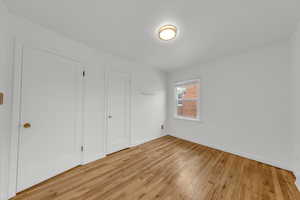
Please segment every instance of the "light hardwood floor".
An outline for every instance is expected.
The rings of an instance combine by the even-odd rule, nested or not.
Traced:
[[[20,193],[13,199],[16,200],[26,199],[31,200],[106,200],[130,200],[141,199],[148,200],[152,199],[173,200],[265,200],[300,200],[300,195],[294,183],[295,179],[290,172],[234,155],[169,136],[165,136],[142,145],[121,151],[110,155],[102,159],[84,166],[80,166],[25,191]]]

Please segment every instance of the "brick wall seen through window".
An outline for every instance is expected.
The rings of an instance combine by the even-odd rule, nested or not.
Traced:
[[[175,88],[176,94],[176,113],[177,117],[189,118],[194,119],[198,119],[199,117],[199,100],[200,96],[199,92],[200,90],[200,86],[199,81],[191,81],[193,82],[189,82],[181,84],[176,85],[176,90]]]

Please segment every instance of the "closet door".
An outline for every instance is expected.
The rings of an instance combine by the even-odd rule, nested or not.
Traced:
[[[20,116],[21,122],[19,144],[18,171],[17,180],[17,191],[23,190],[80,164],[81,152],[81,105],[82,67],[76,62],[68,59],[64,57],[41,50],[28,48],[23,48],[22,71],[21,102],[21,109]]]
[[[130,77],[127,73],[117,72],[114,71],[109,73],[108,78],[108,93],[107,91],[108,96],[107,129],[107,153],[115,152],[126,148],[130,146],[130,86]]]

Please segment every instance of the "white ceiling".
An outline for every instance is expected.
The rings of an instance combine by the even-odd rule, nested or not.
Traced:
[[[23,16],[36,23],[40,24],[100,50],[158,67],[164,70],[169,70],[179,67],[185,67],[197,62],[205,61],[229,54],[289,37],[293,31],[298,20],[300,4],[300,0],[161,0],[44,0],[6,0],[7,7],[14,13]],[[160,25],[172,23],[179,27],[178,37],[170,42],[159,41],[157,37],[157,29]]]

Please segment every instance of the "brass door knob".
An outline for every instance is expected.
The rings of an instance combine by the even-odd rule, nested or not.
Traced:
[[[25,128],[30,128],[31,126],[31,124],[27,122],[28,123],[26,123],[22,126]]]

